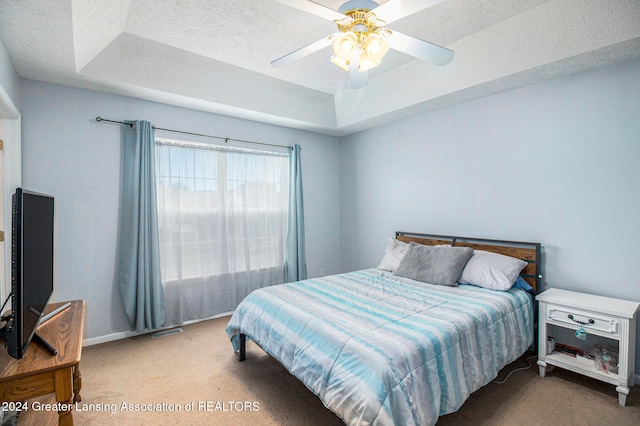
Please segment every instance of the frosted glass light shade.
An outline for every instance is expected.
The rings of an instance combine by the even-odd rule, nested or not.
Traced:
[[[353,53],[357,45],[357,39],[354,33],[348,32],[338,36],[334,38],[333,46],[334,54],[338,57],[344,60],[349,60]]]
[[[367,71],[374,68],[380,64],[380,60],[376,60],[371,58],[371,56],[367,52],[363,52],[360,56],[358,70],[361,72]]]
[[[367,54],[370,60],[379,63],[381,59],[385,56],[388,50],[388,46],[384,39],[376,35],[369,35],[364,41],[364,50]]]

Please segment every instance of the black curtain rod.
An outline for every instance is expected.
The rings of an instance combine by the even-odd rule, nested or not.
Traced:
[[[291,146],[272,144],[252,141],[222,137],[210,135],[184,131],[162,128],[154,126],[153,127],[155,130],[197,136],[216,139],[223,140],[227,143],[229,141],[239,142],[243,143],[256,144],[266,146],[277,147],[282,148],[292,149],[294,148]],[[96,122],[104,122],[115,123],[132,127],[135,125],[131,122],[126,122],[107,119],[98,116],[96,118]]]

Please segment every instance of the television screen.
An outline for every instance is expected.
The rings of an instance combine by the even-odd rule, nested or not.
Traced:
[[[12,257],[12,317],[5,344],[10,355],[15,358],[21,358],[29,345],[54,288],[54,198],[49,196],[25,191],[19,188],[13,196]]]

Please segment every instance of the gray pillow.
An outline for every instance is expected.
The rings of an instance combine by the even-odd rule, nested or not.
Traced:
[[[473,249],[466,247],[434,246],[427,246],[412,242],[409,246],[407,252],[395,272],[396,275],[415,280],[438,285],[451,286],[457,286],[457,282],[460,277],[465,266],[473,254]]]

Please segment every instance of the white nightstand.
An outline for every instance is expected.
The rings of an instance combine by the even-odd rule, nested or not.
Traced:
[[[635,381],[634,372],[635,356],[636,318],[640,303],[557,289],[549,289],[536,297],[539,303],[539,325],[538,358],[539,373],[541,377],[545,376],[547,364],[570,370],[615,385],[619,396],[619,404],[624,406],[629,392],[629,386],[633,386]],[[603,337],[613,346],[618,348],[619,363],[618,374],[602,371],[596,368],[594,362],[555,352],[547,355],[547,338],[552,327],[574,330],[583,327],[587,334]],[[573,343],[557,342],[572,345]]]

